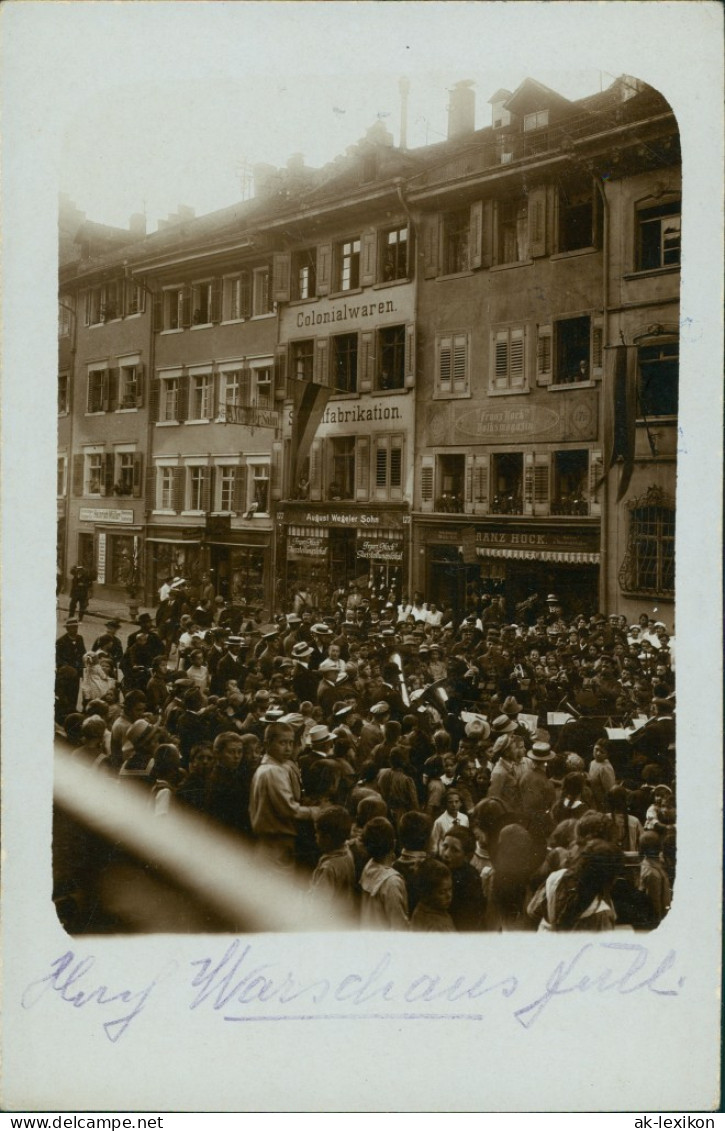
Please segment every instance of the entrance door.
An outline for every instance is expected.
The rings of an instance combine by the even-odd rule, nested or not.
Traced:
[[[333,590],[339,587],[346,587],[356,576],[356,531],[352,529],[336,529],[332,528],[329,533],[330,586]]]
[[[94,550],[94,537],[92,533],[78,533],[78,549],[77,564],[82,565],[91,574],[95,571]]]

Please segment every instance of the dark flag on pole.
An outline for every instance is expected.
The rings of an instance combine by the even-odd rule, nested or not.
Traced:
[[[607,424],[606,431],[605,474],[615,463],[620,465],[621,469],[616,502],[620,502],[626,493],[633,472],[636,428],[636,393],[634,368],[626,345],[618,345],[609,353],[611,366],[606,410]]]
[[[293,399],[292,441],[291,446],[293,463],[292,472],[294,485],[299,482],[303,466],[308,454],[317,429],[332,391],[328,386],[318,384],[306,381],[293,381],[289,383]]]

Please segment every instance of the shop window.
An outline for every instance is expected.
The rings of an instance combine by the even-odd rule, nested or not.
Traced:
[[[255,317],[265,315],[272,312],[270,270],[268,266],[256,268],[253,273],[253,314]]]
[[[469,368],[468,364],[469,338],[468,334],[458,334],[438,338],[437,343],[437,367],[436,394],[440,396],[465,396],[469,394]]]
[[[249,318],[251,310],[251,287],[250,274],[247,269],[237,274],[225,277],[223,285],[223,316],[225,321],[234,321]]]
[[[589,381],[590,374],[591,319],[587,316],[561,320],[555,324],[555,357],[554,384],[558,385]]]
[[[628,504],[629,517],[627,549],[619,576],[620,586],[627,592],[657,597],[674,596],[675,578],[675,504],[658,488],[652,487],[646,495]]]
[[[66,414],[69,410],[69,397],[70,385],[68,373],[61,373],[58,377],[58,414]]]
[[[212,409],[213,380],[210,373],[191,376],[190,389],[189,419],[195,421],[206,421],[211,419]]]
[[[316,284],[317,254],[316,249],[306,249],[292,253],[292,297],[298,300],[309,299],[316,296]]]
[[[184,325],[185,303],[184,287],[165,289],[163,297],[163,325],[165,330],[178,330]]]
[[[314,369],[314,340],[305,340],[292,343],[292,373],[293,379],[298,380],[312,381]]]
[[[442,219],[442,228],[443,274],[452,274],[468,270],[469,262],[470,208],[464,208],[444,215]]]
[[[377,353],[378,357],[376,388],[380,390],[400,389],[404,387],[405,371],[405,340],[406,334],[405,325],[384,328],[378,331]]]
[[[259,607],[264,600],[265,571],[263,551],[251,548],[233,549],[230,553],[229,571],[230,575],[229,594],[231,601],[236,603],[243,599],[254,607]]]
[[[67,455],[57,457],[57,489],[56,493],[58,498],[64,498],[67,492]]]
[[[676,416],[678,409],[679,358],[679,345],[677,341],[658,344],[640,346],[637,352],[638,372],[638,416],[646,418],[668,416]]]
[[[587,515],[589,511],[588,497],[589,453],[587,449],[558,451],[553,453],[553,495],[550,512],[555,515]]]
[[[496,207],[496,230],[495,235],[496,263],[501,264],[509,264],[529,260],[528,206],[526,197],[522,196],[499,201]]]
[[[681,202],[677,201],[637,209],[637,236],[636,265],[638,270],[649,270],[679,265],[680,261]]]
[[[437,459],[437,480],[436,511],[444,513],[463,513],[464,506],[465,455],[440,455]]]
[[[326,497],[331,500],[345,500],[354,498],[355,482],[355,437],[350,437],[332,439],[330,442],[330,478]]]
[[[510,327],[496,331],[493,336],[492,345],[493,356],[492,363],[492,378],[491,387],[495,390],[519,391],[525,388],[527,384],[525,345],[525,327]]]
[[[335,248],[335,264],[336,274],[335,289],[342,292],[358,288],[360,284],[360,256],[361,242],[359,238],[339,242]]]
[[[109,539],[110,545],[110,584],[118,586],[127,586],[132,583],[134,576],[138,576],[138,564],[135,554],[138,545],[133,536],[117,535],[111,535]]]
[[[523,514],[523,453],[498,453],[491,456],[491,496],[490,509],[492,513],[505,514]]]
[[[195,283],[192,287],[191,304],[192,302],[192,321],[193,325],[205,325],[211,323],[212,319],[211,311],[212,299],[212,285],[211,280],[199,283]]]
[[[334,336],[332,340],[333,375],[334,389],[339,392],[348,393],[357,391],[358,353],[358,335],[354,333]]]
[[[88,374],[87,407],[87,413],[96,413],[106,411],[108,406],[108,376],[106,368],[101,370],[90,370]]]
[[[595,223],[598,217],[598,194],[589,178],[566,183],[559,188],[558,213],[559,224],[558,233],[558,251],[565,252],[595,246],[596,242]]]
[[[547,127],[549,123],[549,109],[544,109],[526,114],[523,119],[523,129],[525,133]]]
[[[389,282],[408,277],[408,227],[396,227],[383,232],[381,236],[382,281]]]

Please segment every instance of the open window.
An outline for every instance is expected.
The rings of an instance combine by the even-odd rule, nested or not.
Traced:
[[[496,453],[491,456],[490,512],[498,514],[523,514],[523,468],[524,462],[522,453]]]
[[[329,456],[327,498],[332,501],[353,499],[355,495],[355,437],[332,438],[328,443],[328,458]]]
[[[679,200],[639,207],[637,211],[636,224],[637,233],[636,268],[642,271],[677,266],[680,262],[681,215],[681,201]]]
[[[553,453],[552,469],[553,473],[553,490],[550,513],[554,515],[589,515],[589,449],[557,451]]]
[[[447,454],[437,456],[437,474],[435,510],[442,513],[462,513],[464,509],[464,501],[466,458],[464,454]]]
[[[351,333],[333,336],[332,341],[332,380],[335,391],[345,393],[357,392],[358,356],[358,333]]]
[[[638,373],[638,401],[637,416],[649,418],[668,416],[676,416],[678,411],[679,361],[679,344],[677,339],[665,342],[640,345],[637,351]]]

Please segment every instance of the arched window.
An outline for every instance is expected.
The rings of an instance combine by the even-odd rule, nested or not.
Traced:
[[[620,587],[626,592],[664,597],[674,595],[675,581],[675,512],[674,501],[663,493],[660,488],[650,487],[646,494],[628,505],[629,516],[628,541],[626,553],[619,574]]]

